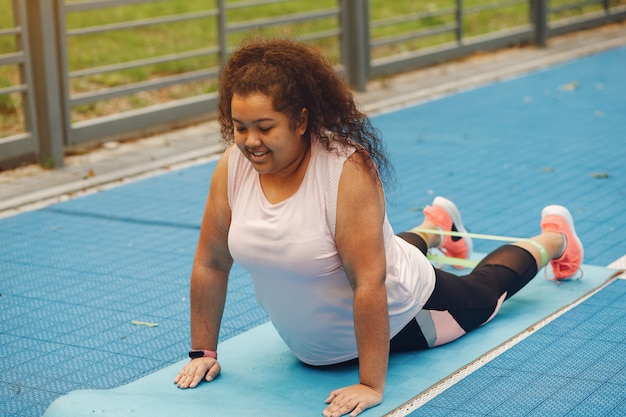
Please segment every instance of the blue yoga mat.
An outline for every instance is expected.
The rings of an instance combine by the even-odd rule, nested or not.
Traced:
[[[212,383],[203,383],[195,389],[179,390],[172,380],[186,361],[182,361],[124,386],[108,390],[84,390],[72,392],[55,400],[45,413],[44,417],[127,416],[139,417],[204,416],[320,416],[325,406],[324,401],[331,390],[358,382],[358,369],[355,364],[320,369],[306,366],[297,361],[281,340],[269,322],[223,342],[219,347],[222,375]],[[543,272],[516,295],[506,302],[497,317],[487,325],[450,344],[426,351],[393,354],[390,359],[385,398],[382,404],[363,413],[365,417],[383,415],[406,403],[420,393],[556,311],[572,303],[604,283],[616,272],[612,269],[584,265],[584,279],[571,281],[559,285],[543,279]]]

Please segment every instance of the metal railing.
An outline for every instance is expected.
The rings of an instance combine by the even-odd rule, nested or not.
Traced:
[[[14,2],[11,8],[13,21],[13,27],[0,29],[0,39],[14,39],[14,50],[7,52],[0,49],[0,68],[15,67],[18,77],[13,84],[0,78],[0,112],[14,115],[13,119],[0,114],[2,124],[8,126],[3,131],[9,131],[8,125],[18,125],[18,133],[11,132],[0,137],[0,165],[3,161],[12,160],[23,155],[39,155],[43,152],[39,143],[37,126],[33,121],[36,113],[34,108],[35,96],[33,89],[32,74],[32,66],[30,61],[28,32],[25,30],[26,20],[25,2]],[[17,97],[13,103],[12,97]]]
[[[77,80],[101,76],[105,74],[119,74],[127,70],[164,64],[189,59],[223,55],[220,45],[208,45],[203,48],[164,54],[146,58],[75,70],[69,68],[67,47],[71,38],[78,38],[105,33],[130,31],[162,25],[166,26],[178,23],[192,24],[196,21],[221,18],[219,9],[210,9],[197,12],[111,23],[107,23],[93,26],[60,30],[60,47],[64,89],[66,146],[73,146],[103,138],[118,138],[144,131],[169,125],[213,110],[214,97],[210,94],[198,94],[191,97],[164,104],[143,107],[119,113],[114,113],[72,122],[70,120],[73,109],[83,106],[88,106],[122,97],[130,97],[142,92],[149,92],[170,87],[209,80],[217,76],[219,69],[218,65],[171,75],[161,76],[84,92],[73,92],[72,83]],[[67,16],[76,13],[94,10],[99,10],[132,4],[148,3],[148,0],[101,0],[70,3],[56,0],[60,15]]]
[[[216,105],[215,87],[220,68],[241,39],[255,31],[270,36],[285,34],[318,45],[326,51],[356,90],[365,90],[368,80],[468,55],[479,50],[490,50],[522,43],[545,44],[551,36],[626,19],[626,0],[488,0],[443,0],[435,2],[396,1],[381,6],[366,0],[241,0],[235,1],[167,0],[1,0],[9,3],[13,13],[11,22],[0,21],[0,166],[10,166],[23,161],[37,161],[47,167],[62,167],[65,152],[75,146],[96,144],[107,140],[133,137],[209,118]],[[168,13],[150,12],[132,14],[132,10],[151,7],[161,4]],[[145,42],[145,47],[125,48],[131,42]],[[126,49],[138,51],[136,56],[123,56]],[[186,29],[194,27],[200,34],[187,35]],[[190,42],[185,37],[205,37],[202,41]],[[150,45],[147,41],[153,37],[163,42]],[[169,46],[169,41],[177,41],[180,45]]]

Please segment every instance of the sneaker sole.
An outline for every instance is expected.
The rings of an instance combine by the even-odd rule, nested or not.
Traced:
[[[577,241],[577,242],[581,249],[581,258],[584,259],[584,248],[581,241],[576,232],[573,219],[570,212],[566,207],[558,205],[551,205],[545,207],[542,211],[541,215],[542,219],[548,215],[556,215],[561,217],[565,219],[573,234]]]

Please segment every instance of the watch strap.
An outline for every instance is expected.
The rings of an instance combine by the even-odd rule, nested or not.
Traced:
[[[209,357],[214,359],[217,360],[217,352],[204,349],[201,350],[193,350],[189,351],[189,356],[192,360],[193,359],[204,357]]]

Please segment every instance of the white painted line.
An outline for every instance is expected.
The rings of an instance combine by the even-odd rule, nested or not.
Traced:
[[[625,279],[626,279],[626,254],[609,265],[608,264],[608,268],[610,268],[618,270],[622,270],[625,271],[618,275],[618,278]]]
[[[386,417],[403,417],[409,414],[457,383],[517,344],[533,334],[567,312],[579,305],[604,288],[614,281],[614,277],[578,300],[540,321],[507,341],[441,381],[390,413],[386,414]]]

